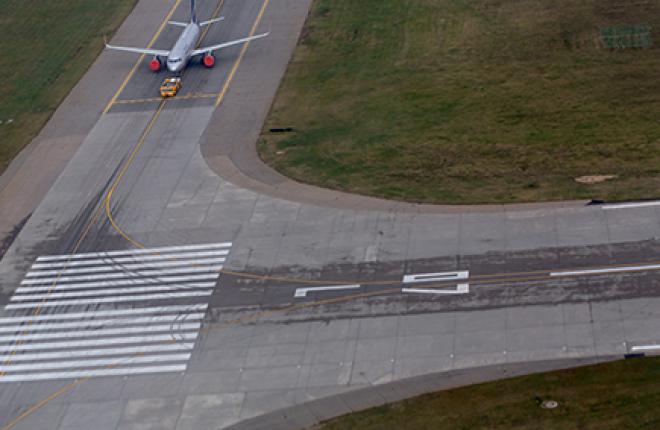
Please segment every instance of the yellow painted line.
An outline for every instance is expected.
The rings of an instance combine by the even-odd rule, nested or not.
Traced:
[[[115,101],[114,105],[129,104],[149,103],[160,102],[164,100],[164,99],[160,97],[153,97],[155,98],[131,99],[120,99]],[[214,93],[203,94],[205,93],[196,94],[194,93],[181,96],[172,97],[167,99],[169,101],[184,100],[197,99],[214,98],[218,95]]]
[[[215,105],[216,109],[220,105],[226,94],[236,73],[239,66],[242,61],[245,54],[251,42],[246,42],[243,46],[240,53],[238,58],[234,64],[223,87],[216,100]],[[250,37],[254,35],[258,26],[262,19],[270,0],[264,0],[263,4],[255,21],[248,37]]]
[[[112,197],[135,158],[139,152],[151,130],[154,126],[161,114],[166,104],[166,100],[164,100],[159,107],[142,134],[137,144],[124,164],[117,177],[108,192],[105,199],[105,211],[109,221],[114,229],[129,242],[142,249],[143,245],[136,241],[126,234],[117,224],[112,214],[111,207],[111,203]]]
[[[153,102],[161,102],[163,99],[159,97],[158,98],[154,97],[154,98],[132,99],[120,99],[116,100],[113,104],[117,105],[126,104],[150,103]]]
[[[214,19],[217,18],[225,2],[225,0],[221,0],[215,9],[212,13],[210,19]],[[211,27],[211,25],[207,25],[202,31],[202,33],[199,39],[199,41],[196,47],[198,48],[205,38]]]
[[[107,114],[110,109],[126,86],[135,73],[138,67],[141,63],[145,57],[145,54],[141,54],[139,58],[127,75],[123,82],[112,98],[104,109],[103,114]],[[151,48],[161,34],[164,29],[174,13],[180,4],[182,0],[176,0],[175,3],[170,10],[149,43],[147,48]]]

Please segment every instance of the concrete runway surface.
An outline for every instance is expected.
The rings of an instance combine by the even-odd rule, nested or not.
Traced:
[[[0,182],[0,209],[8,232],[32,213],[0,263],[0,356],[0,423],[3,429],[146,429],[299,428],[322,418],[443,386],[420,383],[420,376],[466,375],[464,383],[498,376],[497,368],[522,373],[615,358],[633,352],[652,352],[660,338],[659,278],[660,262],[660,219],[656,202],[593,206],[578,203],[467,208],[418,207],[299,187],[261,165],[253,147],[306,18],[311,0],[207,0],[200,2],[200,16],[225,15],[225,21],[210,28],[204,39],[208,44],[270,29],[269,38],[219,52],[214,70],[194,65],[183,74],[184,91],[173,100],[161,101],[156,94],[164,74],[154,75],[131,54],[104,51],[31,147]],[[186,20],[188,4],[179,0],[142,0],[112,40],[116,44],[169,46],[180,30],[160,25],[168,18]],[[291,411],[284,420],[279,410]]]

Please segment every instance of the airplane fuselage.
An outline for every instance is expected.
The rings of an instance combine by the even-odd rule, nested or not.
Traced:
[[[186,26],[171,50],[170,54],[167,59],[167,66],[168,70],[174,73],[179,73],[186,67],[192,56],[192,51],[197,47],[201,33],[201,28],[196,22],[192,22]]]

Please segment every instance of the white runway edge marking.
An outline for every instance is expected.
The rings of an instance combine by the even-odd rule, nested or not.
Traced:
[[[628,272],[641,271],[652,270],[656,270],[660,269],[660,264],[655,264],[651,265],[627,266],[615,267],[599,269],[592,269],[569,271],[565,271],[551,272],[549,275],[555,277],[562,276],[589,275],[590,274],[602,274],[613,273]]]
[[[182,246],[162,247],[158,248],[138,249],[111,251],[73,254],[42,256],[37,258],[37,262],[50,261],[65,260],[72,259],[70,260],[89,258],[104,258],[117,256],[134,255],[157,254],[170,252],[193,251],[205,250],[223,248],[231,248],[232,244],[231,242],[227,242],[223,243],[209,244]]]
[[[333,291],[353,289],[357,289],[362,286],[359,284],[353,284],[349,285],[341,285],[327,286],[313,287],[297,288],[293,296],[297,298],[302,298],[306,297],[308,292],[329,291]]]
[[[636,202],[628,203],[608,204],[602,205],[601,208],[605,210],[610,210],[621,209],[632,208],[645,207],[660,206],[660,201],[649,201],[647,202]]]
[[[205,311],[208,307],[208,303],[200,303],[196,304],[152,307],[129,309],[106,310],[83,312],[76,312],[60,314],[46,314],[11,317],[0,318],[0,324],[12,324],[24,322],[31,322],[60,320],[85,319],[97,317],[109,317],[135,315],[144,315],[162,313],[166,314],[171,313],[175,313],[199,311]]]
[[[38,373],[18,375],[6,375],[0,376],[0,382],[20,382],[37,381],[57,379],[71,379],[87,377],[118,376],[155,373],[178,372],[182,372],[186,370],[187,364],[178,364],[176,365],[148,366],[134,367],[135,368],[128,367],[74,371],[64,372],[58,372]]]
[[[458,284],[454,290],[440,289],[433,289],[411,288],[403,288],[402,291],[404,293],[421,294],[444,295],[466,294],[469,293],[469,284],[465,283],[461,284]]]
[[[213,291],[194,291],[192,292],[181,292],[154,294],[150,294],[129,296],[101,298],[79,299],[52,301],[24,303],[12,303],[5,306],[5,310],[25,309],[64,306],[97,304],[104,303],[114,303],[138,301],[157,300],[170,300],[180,298],[211,296]]]
[[[201,328],[203,319],[231,244],[223,243],[39,257],[4,309],[15,314],[0,318],[0,383],[103,376],[126,375],[181,371],[185,370]],[[64,307],[101,305],[130,309],[104,309],[96,311],[66,312]],[[161,300],[172,302],[170,306],[134,307]],[[37,308],[41,309],[39,315],[16,314]],[[193,300],[199,303],[184,304]]]
[[[194,260],[179,260],[173,261],[153,262],[129,264],[109,264],[101,266],[78,268],[64,268],[56,270],[32,270],[26,274],[27,277],[32,277],[75,274],[94,273],[106,272],[119,270],[124,271],[131,271],[139,269],[151,269],[156,268],[189,266],[196,267],[204,265],[213,264],[218,265],[226,260],[222,257],[217,258]]]
[[[403,280],[403,284],[414,283],[437,282],[460,280],[464,280],[469,278],[469,271],[458,271],[454,272],[427,273],[417,274],[404,275]]]

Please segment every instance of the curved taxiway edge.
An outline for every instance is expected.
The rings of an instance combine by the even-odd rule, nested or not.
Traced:
[[[552,360],[496,365],[429,374],[354,390],[328,397],[318,399],[242,421],[225,430],[301,430],[312,427],[320,422],[343,415],[429,393],[502,379],[601,363],[621,359],[621,356],[603,356],[600,357]]]
[[[286,31],[273,31],[268,38],[250,45],[249,52],[240,65],[240,72],[235,75],[219,109],[215,113],[201,140],[201,149],[208,166],[222,178],[242,188],[246,188],[275,198],[333,208],[415,213],[493,212],[576,207],[584,206],[587,202],[581,201],[497,205],[436,205],[408,203],[346,193],[300,183],[279,174],[261,160],[257,151],[256,143],[281,81],[296,46],[311,5],[311,0],[302,0],[290,8],[270,8],[261,27],[265,28],[286,28]]]

